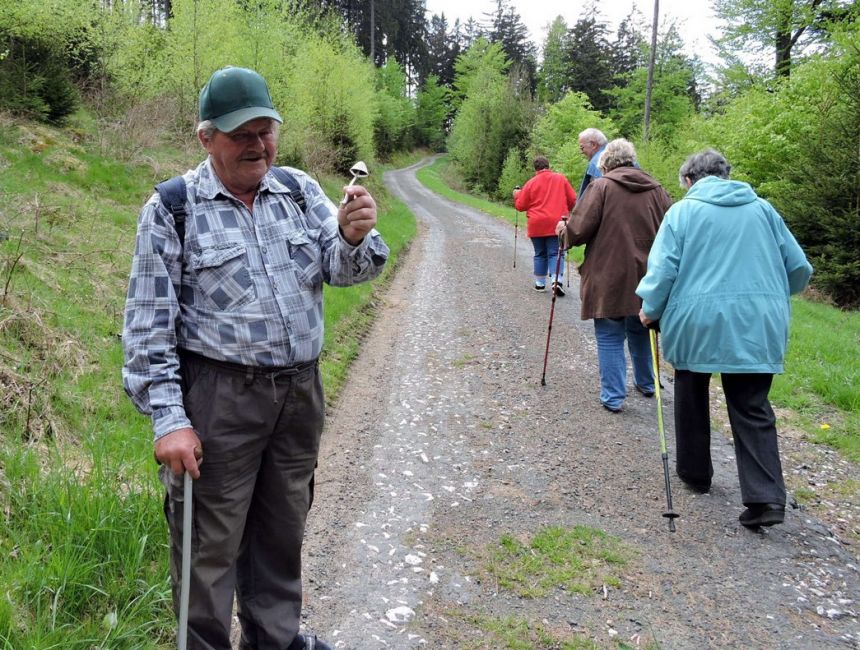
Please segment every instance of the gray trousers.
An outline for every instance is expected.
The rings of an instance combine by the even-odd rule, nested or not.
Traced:
[[[785,505],[786,493],[779,454],[775,417],[768,396],[773,378],[772,374],[739,374],[722,373],[721,377],[733,436],[739,482],[744,505],[767,503]],[[675,423],[677,472],[682,479],[693,484],[710,485],[713,472],[710,451],[709,383],[712,375],[682,370],[675,370]]]
[[[186,411],[202,442],[203,456],[200,478],[194,482],[188,648],[195,650],[229,650],[233,600],[236,595],[244,649],[281,650],[288,647],[298,633],[302,601],[301,552],[305,525],[313,494],[313,482],[324,418],[324,396],[317,362],[274,373],[206,360],[199,356],[183,354],[181,363]],[[182,534],[183,480],[162,466],[161,478],[167,489],[165,512],[171,535],[171,567],[174,607],[178,614]]]

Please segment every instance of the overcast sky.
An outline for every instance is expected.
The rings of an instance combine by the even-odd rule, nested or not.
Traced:
[[[661,29],[665,20],[672,18],[676,20],[688,54],[698,54],[702,60],[713,63],[715,59],[714,51],[707,39],[707,35],[716,35],[718,21],[714,18],[711,3],[704,0],[660,0]],[[560,14],[570,28],[582,17],[586,7],[592,3],[587,0],[511,0],[510,4],[520,16],[530,33],[533,41],[538,47],[542,47],[548,25]],[[451,26],[458,17],[464,23],[471,15],[476,21],[486,22],[485,14],[493,11],[496,5],[495,0],[426,0],[427,17],[443,13]],[[653,0],[603,0],[597,3],[600,17],[608,24],[613,35],[618,25],[630,12],[633,7],[639,9],[650,31],[654,4]]]

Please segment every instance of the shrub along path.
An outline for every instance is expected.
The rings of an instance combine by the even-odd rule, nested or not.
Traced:
[[[566,297],[557,300],[546,387],[540,381],[551,296],[531,290],[531,244],[520,236],[516,269],[512,268],[513,228],[435,195],[415,181],[415,167],[387,174],[388,187],[416,213],[421,228],[327,425],[307,534],[305,572],[307,628],[338,648],[457,648],[712,647],[849,648],[860,643],[856,598],[860,591],[856,550],[842,542],[832,527],[799,509],[789,509],[784,525],[754,533],[741,527],[736,518],[742,510],[731,443],[716,431],[713,438],[714,486],[709,495],[693,495],[672,477],[678,531],[671,535],[661,514],[666,503],[656,429],[655,403],[631,390],[623,412],[614,416],[600,408],[592,323],[580,321],[576,277]],[[664,372],[666,421],[673,422],[670,373]]]

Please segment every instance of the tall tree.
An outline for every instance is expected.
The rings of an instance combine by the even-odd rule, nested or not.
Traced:
[[[487,37],[490,42],[496,42],[501,44],[503,50],[510,61],[521,70],[526,77],[528,86],[533,90],[537,67],[536,62],[534,45],[530,41],[528,30],[520,16],[510,4],[510,0],[496,0],[496,10],[488,16],[490,20]]]
[[[607,92],[613,85],[613,75],[610,48],[607,39],[607,25],[598,19],[596,11],[586,11],[589,17],[578,20],[569,33],[565,55],[568,71],[568,86],[571,90],[583,92],[589,99],[593,108],[604,113],[609,109],[611,100]]]
[[[561,16],[557,16],[550,25],[543,47],[543,56],[538,78],[538,97],[541,102],[551,104],[559,102],[568,90],[567,66],[565,58],[565,43],[568,27]]]
[[[759,51],[771,51],[774,56],[774,70],[778,76],[789,77],[791,69],[793,55],[807,45],[821,41],[826,31],[826,25],[829,21],[856,18],[858,13],[857,3],[852,0],[714,0],[713,7],[716,14],[723,22],[722,30],[723,36],[717,41],[734,53],[752,45]]]
[[[454,30],[449,30],[448,22],[444,13],[440,15],[434,14],[430,20],[427,41],[427,53],[423,70],[422,79],[426,79],[428,75],[435,75],[438,82],[450,87],[454,79],[454,64],[461,51],[457,33],[459,29],[459,22],[456,22]]]

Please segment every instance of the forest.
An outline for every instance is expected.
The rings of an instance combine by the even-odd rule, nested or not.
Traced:
[[[784,217],[815,264],[815,287],[824,299],[849,310],[860,306],[860,38],[856,2],[833,0],[713,0],[712,5],[723,26],[717,45],[722,63],[715,67],[683,52],[684,35],[670,15],[660,16],[655,48],[649,129],[643,130],[652,18],[634,10],[613,32],[601,17],[599,3],[583,4],[573,25],[557,16],[542,43],[535,42],[509,0],[487,0],[486,12],[463,23],[427,13],[421,0],[23,0],[0,7],[0,109],[60,125],[82,104],[104,122],[125,125],[131,147],[148,137],[184,137],[194,126],[197,91],[213,70],[225,65],[252,67],[268,78],[276,104],[287,118],[280,145],[281,162],[311,169],[345,171],[356,158],[385,160],[396,152],[420,148],[448,152],[468,190],[503,201],[529,174],[531,157],[540,152],[576,184],[585,164],[577,149],[577,133],[588,126],[598,127],[609,137],[627,137],[637,145],[641,164],[677,196],[676,169],[689,153],[711,145],[723,152],[733,165],[735,178],[750,182]]]

